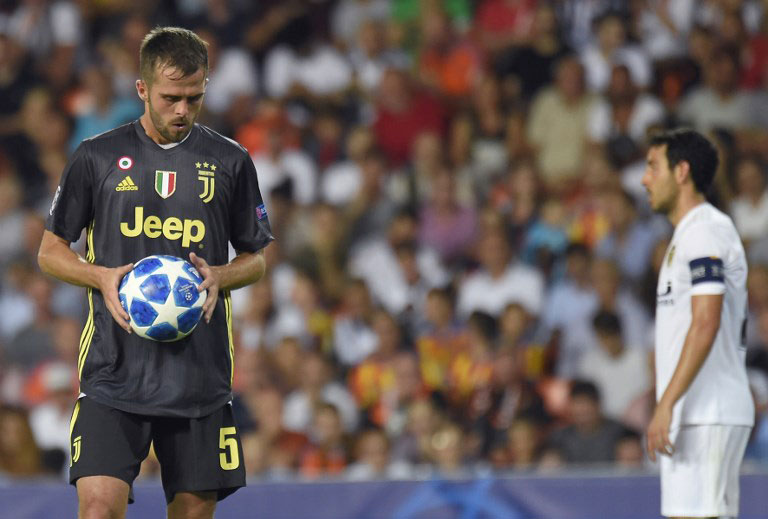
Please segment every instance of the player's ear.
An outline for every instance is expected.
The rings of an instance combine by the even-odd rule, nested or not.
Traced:
[[[673,172],[675,177],[676,182],[679,186],[687,182],[685,181],[691,180],[690,173],[690,165],[686,160],[681,160],[675,167]]]
[[[140,99],[144,102],[146,102],[149,94],[147,86],[145,82],[141,79],[137,79],[135,84],[136,84],[137,93]]]

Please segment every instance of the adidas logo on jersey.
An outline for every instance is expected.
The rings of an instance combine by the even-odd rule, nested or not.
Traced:
[[[115,189],[117,191],[134,191],[138,190],[138,186],[134,183],[130,176],[126,176],[117,186]]]

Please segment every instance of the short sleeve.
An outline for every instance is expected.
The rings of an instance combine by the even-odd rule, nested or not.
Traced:
[[[82,231],[93,218],[93,176],[87,156],[85,143],[81,143],[75,151],[66,166],[53,199],[46,223],[46,229],[69,242],[73,242],[79,239]]]
[[[716,226],[695,225],[686,230],[685,237],[681,244],[681,251],[690,271],[691,279],[691,295],[716,295],[725,293],[725,273],[724,262],[728,252],[728,242]]]
[[[233,246],[237,251],[250,252],[256,252],[262,249],[273,239],[266,208],[259,189],[256,169],[247,153],[243,152],[243,158],[237,166],[232,205],[230,209],[230,240]]]

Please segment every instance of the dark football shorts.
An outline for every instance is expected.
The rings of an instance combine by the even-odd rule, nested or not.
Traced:
[[[110,476],[123,480],[131,487],[139,472],[141,463],[147,456],[152,442],[161,467],[162,482],[167,502],[172,502],[176,493],[215,491],[219,501],[245,485],[245,472],[241,442],[235,424],[231,405],[227,404],[209,415],[201,418],[162,417],[133,414],[100,404],[85,396],[78,400],[73,413],[71,427],[71,452],[70,483],[74,485],[79,478],[89,476]],[[129,503],[133,501],[133,493],[131,488]]]

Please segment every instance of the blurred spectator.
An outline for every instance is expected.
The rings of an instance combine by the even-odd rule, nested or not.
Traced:
[[[387,69],[381,79],[376,99],[376,113],[373,129],[379,145],[393,166],[400,166],[411,156],[411,145],[417,135],[426,131],[431,131],[442,135],[445,129],[445,109],[436,99],[427,93],[418,91],[403,70]]]
[[[526,101],[530,100],[540,89],[549,85],[552,81],[554,64],[569,52],[569,48],[562,40],[554,7],[545,2],[538,2],[533,18],[530,41],[525,44],[508,47],[500,52],[495,61],[494,68],[496,73],[504,85],[504,89],[518,94]]]
[[[504,442],[510,429],[518,418],[523,417],[542,425],[550,420],[544,408],[543,401],[533,385],[526,379],[522,357],[514,348],[506,347],[493,353],[491,379],[478,384],[467,407],[467,415],[465,419],[471,426],[472,432],[478,435],[481,442],[480,452],[484,457],[491,451],[493,446]]]
[[[652,95],[644,92],[633,81],[629,70],[624,64],[614,65],[611,71],[604,98],[593,107],[589,122],[589,136],[592,141],[606,146],[606,150],[613,163],[618,166],[624,166],[642,158],[644,141],[649,127],[661,123],[665,116],[665,111],[661,102]]]
[[[470,244],[474,241],[476,233],[476,220],[475,211],[470,207],[462,206],[458,200],[456,180],[452,171],[444,169],[432,178],[431,200],[421,208],[419,231],[419,242],[429,248],[436,250],[445,264],[451,264],[465,255]]]
[[[405,348],[402,339],[402,333],[396,320],[384,310],[375,311],[372,318],[372,329],[375,334],[376,349],[351,371],[349,375],[349,386],[361,410],[368,415],[368,420],[380,426],[384,424],[385,419],[383,406],[386,404],[382,401],[386,395],[394,390],[395,382],[394,364],[398,351]]]
[[[768,235],[768,190],[766,186],[766,167],[763,161],[755,156],[743,156],[735,166],[736,180],[736,198],[731,202],[730,213],[743,241],[748,244]]]
[[[635,431],[627,428],[615,444],[615,462],[618,467],[622,469],[637,470],[643,468],[645,457],[645,453],[643,447],[641,435]]]
[[[43,462],[42,454],[35,441],[28,419],[28,413],[22,408],[0,405],[0,474],[15,478],[23,478],[43,475],[47,472]]]
[[[466,277],[459,287],[457,309],[460,316],[465,318],[472,312],[478,310],[485,312],[495,317],[499,316],[508,303],[517,302],[523,305],[530,314],[537,315],[542,311],[544,284],[541,274],[535,269],[513,259],[507,237],[499,230],[485,232],[479,239],[476,247],[480,268]]]
[[[265,59],[263,74],[266,92],[272,97],[283,98],[295,96],[313,102],[333,100],[351,86],[352,72],[350,65],[341,53],[333,47],[317,37],[316,31],[311,26],[311,17],[305,16],[294,22],[300,25],[295,28],[297,37],[292,45],[279,45],[268,51]]]
[[[84,32],[82,24],[82,16],[80,8],[76,2],[65,0],[47,1],[25,0],[19,3],[7,19],[7,32],[25,48],[40,66],[40,72],[44,74],[48,82],[58,89],[65,87],[72,71],[76,52],[83,39]]]
[[[405,69],[410,63],[409,57],[400,49],[388,48],[386,38],[386,27],[383,22],[370,20],[362,23],[359,28],[356,40],[356,45],[352,46],[349,52],[349,59],[352,65],[357,86],[365,96],[366,99],[372,98],[379,85],[384,73],[388,68]]]
[[[562,454],[565,461],[570,464],[612,463],[615,459],[616,446],[624,433],[624,429],[619,423],[607,418],[603,415],[599,390],[590,382],[575,380],[572,385],[568,410],[568,424],[552,432],[551,442]]]
[[[471,313],[467,320],[466,340],[463,344],[463,348],[454,352],[448,366],[446,396],[455,413],[459,414],[463,411],[467,413],[466,419],[472,419],[483,412],[472,410],[471,399],[475,393],[487,392],[491,383],[494,364],[494,345],[496,337],[496,320],[491,316],[482,312],[476,311]]]
[[[392,455],[394,460],[401,460],[417,467],[429,462],[432,435],[440,425],[443,419],[438,412],[433,403],[425,399],[411,402],[406,411],[406,422],[403,429],[395,437]]]
[[[320,191],[323,201],[336,206],[345,206],[351,202],[360,191],[363,175],[362,170],[364,161],[373,144],[373,137],[369,129],[361,126],[351,130],[346,137],[345,150],[346,159],[331,163],[321,174]]]
[[[421,376],[427,389],[440,391],[445,389],[447,385],[448,370],[452,360],[458,351],[464,350],[467,337],[464,324],[457,319],[454,312],[454,300],[452,294],[448,289],[431,289],[427,296],[424,312],[424,321],[416,342],[419,358]]]
[[[230,129],[239,125],[244,114],[238,114],[238,109],[248,104],[258,91],[258,77],[256,68],[251,56],[244,49],[234,46],[223,46],[219,36],[209,29],[195,31],[200,37],[208,43],[209,74],[205,98],[205,110],[214,116],[220,118],[220,125]],[[215,2],[219,4],[227,2]]]
[[[439,427],[432,435],[430,445],[430,455],[433,466],[433,476],[441,478],[453,478],[472,477],[473,473],[472,467],[465,458],[464,451],[465,445],[464,441],[465,437],[461,429],[458,425],[448,422]]]
[[[74,128],[70,141],[70,150],[74,151],[84,139],[104,132],[138,118],[141,114],[141,106],[136,97],[118,97],[114,94],[111,74],[105,67],[93,66],[84,71],[81,75],[83,88],[74,104]]]
[[[54,331],[53,324],[54,312],[52,306],[52,297],[53,283],[51,279],[38,271],[32,271],[24,281],[24,291],[34,306],[34,315],[33,320],[16,334],[10,342],[6,344],[3,354],[5,361],[11,365],[17,366],[27,371],[31,370],[37,364],[55,357],[55,351],[53,335]]]
[[[449,17],[444,12],[436,10],[423,13],[421,20],[421,46],[417,62],[418,76],[421,82],[434,91],[447,97],[457,99],[468,94],[481,76],[480,54],[474,47],[471,40],[465,39],[454,32]]]
[[[542,451],[544,436],[544,431],[539,422],[529,417],[523,415],[514,419],[507,429],[505,441],[491,453],[491,458],[498,469],[511,469],[517,471],[531,470],[538,462]]]
[[[513,46],[529,43],[533,32],[534,18],[537,0],[484,0],[479,2],[475,19],[475,25],[480,43],[486,52],[493,55],[503,49]]]
[[[588,135],[587,131],[589,116],[597,99],[585,91],[584,70],[578,59],[572,56],[565,56],[556,63],[554,85],[542,89],[533,100],[528,121],[527,135],[536,152],[537,162],[545,184],[556,192],[563,192],[577,179],[579,169],[583,159]]]
[[[357,278],[349,281],[343,293],[342,298],[341,310],[334,319],[334,354],[339,363],[344,367],[351,367],[359,364],[377,349],[378,344],[376,335],[371,326],[373,310],[370,293],[365,281]]]
[[[300,475],[306,478],[316,478],[322,476],[329,476],[340,475],[345,469],[348,463],[350,446],[348,444],[349,439],[344,435],[340,415],[336,407],[331,404],[320,404],[316,409],[310,432],[310,443],[301,455],[299,471]]]
[[[620,14],[615,12],[608,12],[594,20],[596,39],[594,43],[586,46],[580,53],[581,61],[584,67],[587,87],[594,92],[604,92],[610,83],[611,71],[613,67],[620,64],[626,66],[630,74],[631,81],[643,90],[649,85],[651,78],[651,70],[649,61],[642,48],[629,43],[627,39],[627,30],[624,20]]]
[[[651,0],[635,3],[642,8],[635,12],[636,29],[646,53],[653,61],[679,57],[684,54],[686,47],[686,38],[694,20],[694,9],[696,5],[696,0],[677,0],[673,2],[666,0]]]
[[[411,305],[416,306],[411,288],[414,283],[420,280],[409,279],[403,265],[399,260],[398,250],[403,246],[411,246],[416,243],[418,229],[416,219],[409,211],[401,211],[391,221],[385,238],[372,237],[353,248],[350,254],[349,273],[365,280],[375,300],[394,315],[398,315]],[[419,247],[415,251],[415,269],[427,288],[443,286],[448,283],[448,277],[438,255],[431,248]]]
[[[390,16],[391,6],[387,0],[340,0],[335,7],[332,16],[332,34],[336,43],[352,47],[356,38],[365,30],[366,25],[370,26],[386,22]]]
[[[646,351],[639,348],[627,348],[623,342],[621,321],[617,315],[608,311],[599,311],[593,318],[592,323],[597,339],[597,348],[591,348],[582,355],[577,372],[579,378],[593,382],[603,397],[603,411],[606,416],[615,420],[621,420],[632,401],[651,387],[651,379],[649,363],[650,359]]]
[[[678,112],[679,120],[690,124],[696,129],[703,132],[707,132],[717,128],[726,129],[732,131],[749,123],[750,119],[750,99],[748,93],[739,87],[739,64],[738,49],[726,47],[718,47],[713,52],[705,64],[704,75],[704,83],[686,95],[681,102]]]
[[[330,366],[320,354],[310,352],[304,354],[300,367],[300,387],[286,396],[284,404],[283,423],[288,430],[309,434],[315,412],[322,403],[330,403],[338,410],[343,423],[343,427],[346,432],[354,432],[357,426],[358,416],[357,406],[352,396],[343,385],[333,380]]]
[[[326,204],[316,204],[308,210],[311,219],[308,223],[306,240],[303,246],[291,255],[291,263],[299,270],[305,272],[310,279],[316,279],[320,290],[330,301],[337,301],[343,288],[345,274],[344,269],[347,257],[347,230],[342,215],[336,207]]]
[[[355,444],[355,462],[349,465],[346,472],[346,477],[353,481],[380,479],[406,479],[411,477],[412,470],[409,464],[403,461],[392,461],[390,457],[390,442],[385,433],[379,429],[368,429],[357,436]]]
[[[293,186],[293,200],[300,205],[309,205],[316,199],[317,179],[317,172],[315,164],[307,153],[299,149],[292,149],[287,146],[287,140],[288,128],[283,124],[277,124],[267,128],[266,150],[252,154],[254,165],[258,173],[260,187],[268,211],[272,209],[270,204],[269,193],[283,182],[290,179]]]
[[[634,200],[630,194],[622,190],[611,190],[602,195],[601,200],[604,212],[610,226],[609,232],[597,245],[595,252],[597,256],[612,259],[619,267],[623,278],[632,283],[636,283],[644,273],[654,247],[659,238],[657,230],[646,220],[641,220],[638,216]]]
[[[37,445],[46,452],[47,460],[52,456],[59,456],[61,463],[57,471],[63,474],[63,470],[66,466],[71,453],[70,434],[70,423],[73,405],[72,403],[77,394],[76,387],[77,374],[73,364],[66,364],[62,362],[56,362],[45,365],[41,370],[42,385],[46,393],[45,400],[31,409],[29,421]],[[50,466],[54,471],[58,467]]]
[[[254,349],[261,348],[274,349],[279,339],[279,331],[276,320],[277,314],[272,295],[271,278],[267,278],[245,289],[249,292],[246,309],[242,313],[238,322],[237,330],[242,346],[248,349]]]
[[[602,14],[608,12],[620,12],[626,5],[626,0],[563,0],[556,3],[558,16],[563,27],[563,31],[566,36],[566,41],[573,49],[580,50],[594,40],[594,21]]]
[[[282,416],[283,403],[279,392],[273,388],[266,388],[253,394],[254,416],[257,426],[255,433],[256,437],[248,442],[248,447],[254,449],[264,448],[266,452],[266,461],[248,469],[251,474],[255,473],[268,479],[278,480],[292,478],[297,472],[301,458],[309,444],[309,439],[304,434],[288,431],[283,427]],[[251,459],[258,462],[259,452],[244,452],[246,460]]]

